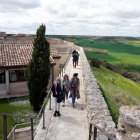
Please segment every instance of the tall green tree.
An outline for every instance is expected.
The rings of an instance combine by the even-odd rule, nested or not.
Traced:
[[[31,104],[35,110],[39,110],[41,105],[42,105],[45,97],[46,97],[47,93],[46,94],[47,86],[49,81],[50,73],[50,58],[49,60],[50,54],[50,45],[48,41],[46,40],[45,35],[46,28],[45,25],[42,24],[37,30],[36,34],[36,38],[34,39],[33,48],[32,58],[29,63],[27,67],[28,67],[28,69],[25,73],[26,81],[27,79],[27,84],[29,91],[29,100]]]

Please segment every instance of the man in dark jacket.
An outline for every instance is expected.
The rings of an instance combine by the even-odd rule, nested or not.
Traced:
[[[75,49],[72,54],[75,54],[77,51]]]
[[[73,58],[73,67],[75,67],[76,68],[77,56],[76,54],[77,52],[75,49],[72,54]]]

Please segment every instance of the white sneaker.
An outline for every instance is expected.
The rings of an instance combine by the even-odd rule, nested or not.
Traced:
[[[68,99],[66,99],[67,103],[69,102]]]
[[[62,103],[62,107],[66,106],[65,105],[65,103]]]

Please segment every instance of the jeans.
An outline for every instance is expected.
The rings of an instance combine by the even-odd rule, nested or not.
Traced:
[[[67,100],[68,98],[68,92],[64,91],[63,92],[63,96],[64,98],[63,103],[65,103],[65,96]]]
[[[72,104],[74,105],[76,97],[75,90],[73,90],[72,93]]]
[[[78,59],[77,61],[77,66],[78,64]]]

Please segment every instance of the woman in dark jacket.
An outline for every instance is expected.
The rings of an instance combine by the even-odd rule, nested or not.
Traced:
[[[55,108],[54,117],[56,117],[56,115],[60,116],[60,102],[62,102],[58,100],[59,96],[61,93],[60,94],[61,90],[61,82],[59,77],[57,77],[57,78],[53,85],[51,91],[52,89],[53,95]]]

